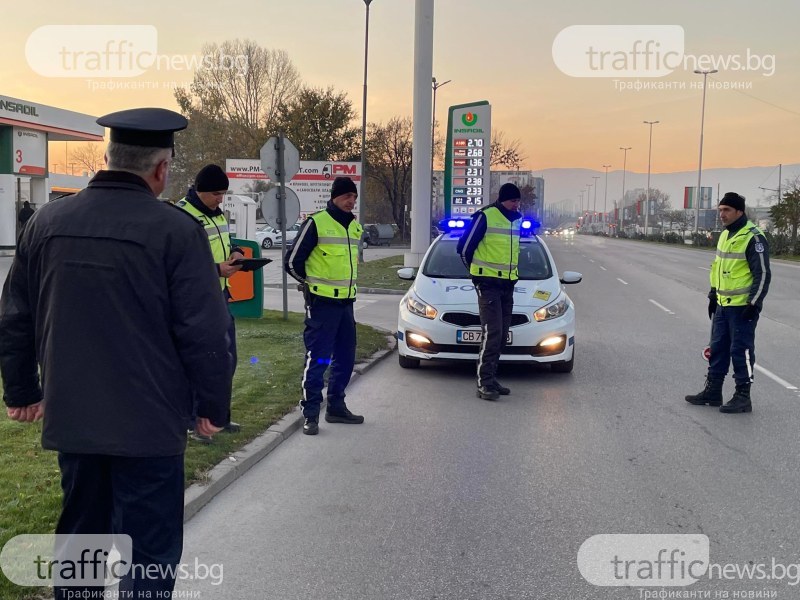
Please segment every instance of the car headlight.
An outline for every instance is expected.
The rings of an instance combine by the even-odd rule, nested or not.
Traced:
[[[533,315],[535,321],[540,322],[560,317],[565,314],[569,306],[569,301],[565,294],[559,300],[534,312]]]
[[[438,311],[433,307],[427,304],[411,294],[409,294],[406,301],[407,309],[412,313],[425,318],[430,319],[436,318]]]

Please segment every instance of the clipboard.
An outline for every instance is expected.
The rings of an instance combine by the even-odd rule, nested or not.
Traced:
[[[267,258],[243,258],[235,260],[230,264],[235,265],[242,265],[241,271],[247,272],[263,268],[266,265],[274,261],[273,259]]]

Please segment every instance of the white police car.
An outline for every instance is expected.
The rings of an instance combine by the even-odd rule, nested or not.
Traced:
[[[464,360],[477,361],[482,334],[480,324],[477,296],[468,271],[455,249],[465,223],[460,220],[452,220],[448,223],[453,230],[438,237],[424,255],[420,269],[404,268],[397,271],[401,279],[413,279],[414,283],[400,303],[397,332],[400,367],[417,368],[422,360]],[[554,372],[571,372],[574,365],[575,341],[575,311],[573,303],[560,285],[581,282],[581,273],[566,271],[560,279],[551,253],[539,236],[523,234],[520,241],[519,280],[515,286],[513,315],[506,346],[500,361],[549,364]],[[531,223],[523,220],[523,232],[530,231]]]

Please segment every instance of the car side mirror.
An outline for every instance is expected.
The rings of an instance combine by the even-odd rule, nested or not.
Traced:
[[[397,270],[397,274],[400,279],[407,280],[414,280],[415,278],[417,269],[412,267],[405,267]]]
[[[582,274],[578,272],[570,271],[565,271],[562,276],[560,280],[561,284],[574,284],[582,282]]]

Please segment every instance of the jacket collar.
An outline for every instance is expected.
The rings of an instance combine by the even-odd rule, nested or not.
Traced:
[[[741,217],[726,227],[729,233],[729,237],[732,237],[734,235],[746,225],[748,221],[747,215],[743,214]]]
[[[355,216],[351,213],[346,212],[336,207],[332,200],[329,200],[326,207],[326,210],[330,215],[333,218],[347,230],[352,221],[355,220]]]
[[[155,195],[145,180],[139,176],[133,173],[125,171],[105,170],[101,170],[91,179],[88,185],[89,188],[98,188],[121,187],[131,189],[140,190],[155,197]]]
[[[522,214],[517,211],[509,210],[505,208],[499,200],[494,202],[492,206],[496,207],[502,213],[505,218],[511,222],[515,221],[522,218]]]
[[[206,206],[199,197],[196,192],[194,187],[190,187],[188,190],[185,198],[191,205],[203,214],[210,217],[217,217],[223,214],[223,211],[218,207],[213,210]]]

